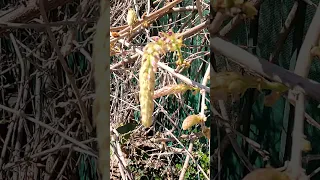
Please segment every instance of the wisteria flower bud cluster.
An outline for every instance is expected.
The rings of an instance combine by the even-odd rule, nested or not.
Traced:
[[[157,69],[157,64],[160,59],[160,56],[168,52],[172,52],[177,51],[181,54],[180,49],[183,45],[182,38],[178,38],[174,32],[170,31],[167,33],[160,33],[158,37],[154,37],[155,41],[150,43],[145,46],[144,51],[141,67],[139,75],[139,79],[140,91],[139,96],[141,108],[141,123],[146,127],[150,127],[152,124],[152,116],[154,108],[153,97],[154,93],[155,79],[155,73]]]

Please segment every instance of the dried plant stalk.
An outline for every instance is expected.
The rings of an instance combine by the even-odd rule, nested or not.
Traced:
[[[109,36],[109,13],[107,9],[109,9],[109,1],[101,0],[100,5],[100,17],[97,25],[95,37],[94,36],[93,62],[96,97],[93,104],[93,118],[96,126],[98,146],[99,150],[99,170],[102,176],[102,180],[107,180],[110,176],[109,166],[110,162],[108,156],[109,158],[110,147],[108,142],[110,142],[110,134],[108,130],[109,126],[109,120],[110,115],[109,110],[109,94],[110,90],[109,85],[109,61],[108,57],[109,51],[108,46],[110,37]]]

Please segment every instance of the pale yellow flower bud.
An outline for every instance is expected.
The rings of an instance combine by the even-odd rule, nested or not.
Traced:
[[[127,18],[127,22],[129,26],[133,26],[133,24],[137,22],[137,16],[135,10],[131,8],[129,8],[128,11]]]

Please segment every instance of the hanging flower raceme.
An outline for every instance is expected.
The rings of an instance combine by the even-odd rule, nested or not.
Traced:
[[[272,94],[266,97],[266,105],[272,106],[278,98],[280,98],[281,94],[287,91],[288,87],[280,83],[276,82],[271,82],[261,77],[249,76],[248,75],[244,76],[239,73],[233,72],[220,72],[213,76],[211,79],[212,86],[210,88],[210,93],[211,97],[215,100],[225,100],[230,93],[233,97],[238,98],[242,96],[246,91],[247,89],[251,88],[255,88],[260,91],[264,89],[273,90]]]
[[[171,85],[165,86],[162,88],[155,91],[154,94],[153,98],[155,99],[157,98],[171,94],[177,94],[186,92],[188,90],[194,90],[196,92],[200,91],[200,89],[196,87],[190,86],[192,85],[181,84],[177,84],[175,85]]]
[[[152,116],[154,108],[153,98],[154,94],[155,78],[155,73],[157,70],[157,64],[160,59],[160,56],[168,52],[179,52],[183,44],[182,37],[178,38],[176,34],[171,31],[167,33],[160,33],[158,37],[152,38],[156,41],[150,43],[145,46],[142,60],[141,67],[139,74],[139,81],[140,89],[139,96],[141,108],[141,123],[146,127],[150,127],[152,124]]]

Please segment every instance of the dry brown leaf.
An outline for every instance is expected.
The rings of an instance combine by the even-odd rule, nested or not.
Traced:
[[[115,38],[119,37],[121,35],[117,32],[111,32],[111,36]]]
[[[210,137],[210,128],[204,127],[202,130],[202,131],[204,135],[207,139],[210,139],[211,135]]]
[[[264,103],[264,105],[268,107],[272,107],[281,96],[281,93],[280,92],[272,91],[271,94],[265,96]]]
[[[275,170],[277,169],[271,168],[261,168],[253,171],[244,177],[243,180],[290,180],[289,176],[285,173]]]
[[[202,123],[200,122],[204,121],[204,117],[203,117],[200,115],[190,115],[183,121],[182,128],[184,130],[186,130],[197,124]]]

